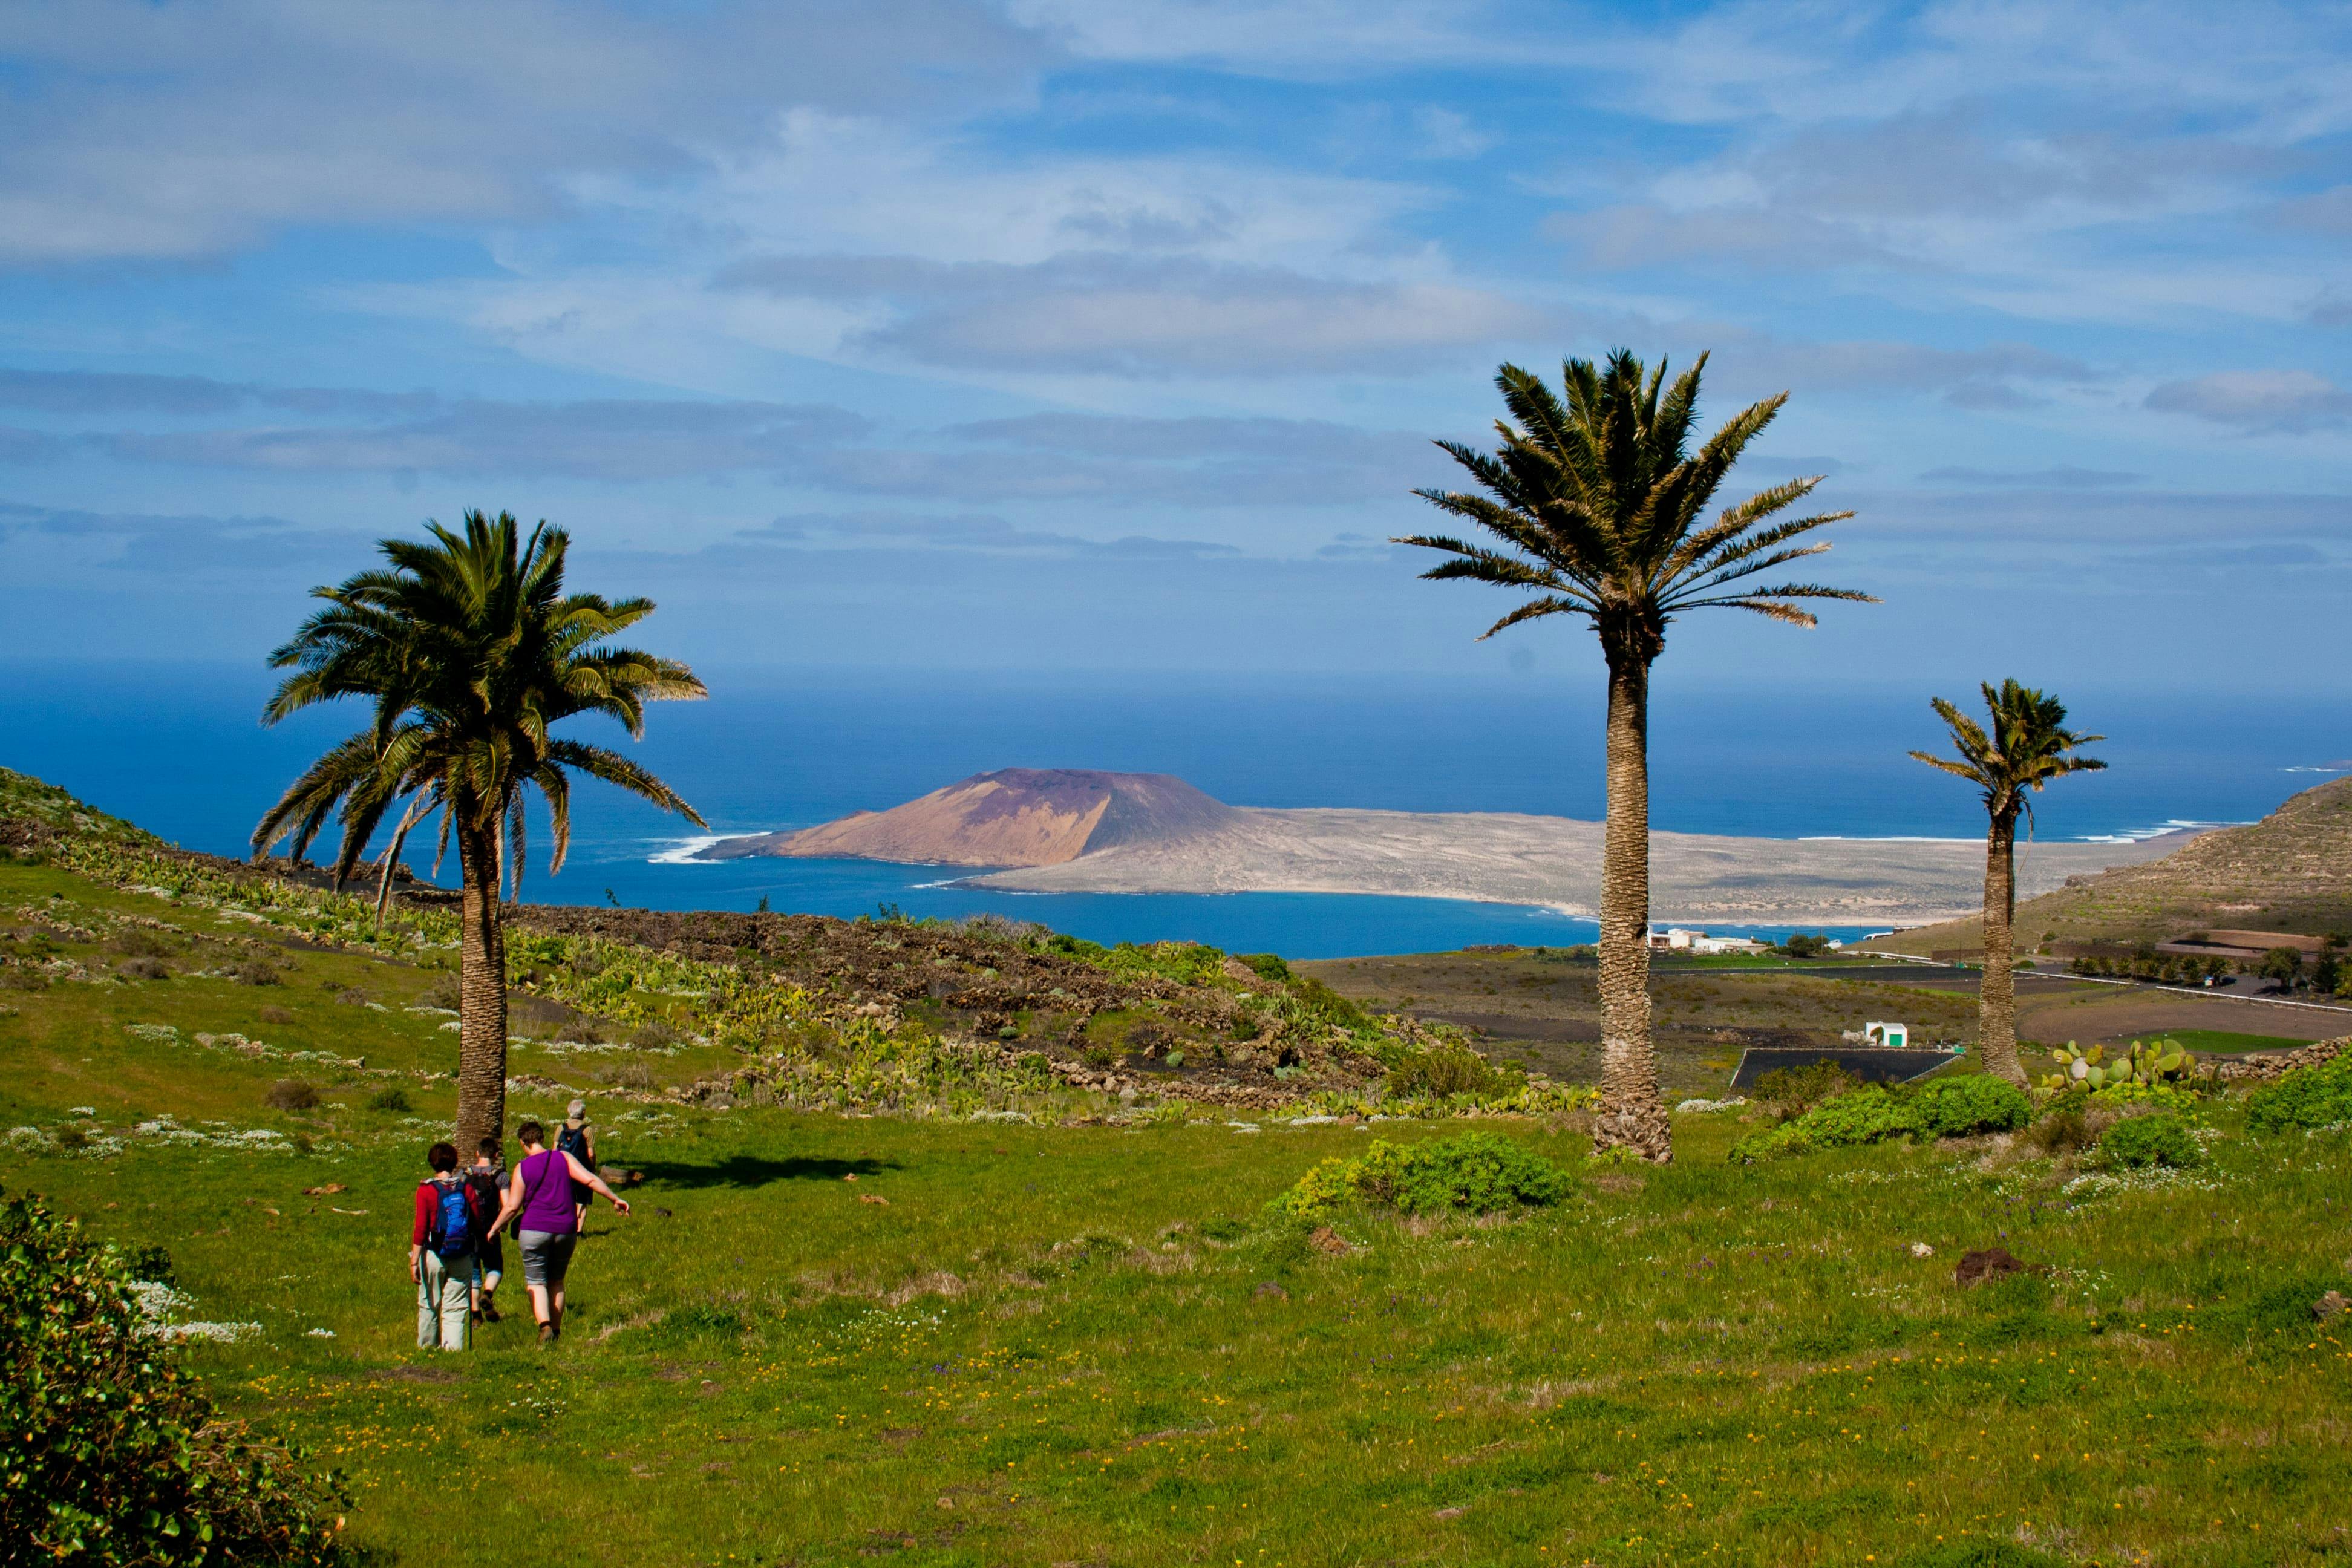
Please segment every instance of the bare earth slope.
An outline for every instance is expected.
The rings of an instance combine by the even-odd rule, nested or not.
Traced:
[[[1048,867],[1115,846],[1175,841],[1223,825],[1232,809],[1174,776],[1080,770],[1009,769],[977,775],[883,812],[865,812],[804,830],[726,839],[700,852],[701,858],[726,859],[754,856],[878,859],[903,863],[1013,867]]]
[[[2020,905],[2016,927],[2024,947],[2048,942],[2057,953],[2102,943],[2153,942],[2197,931],[2318,933],[2352,929],[2352,777],[2329,782],[2291,797],[2261,821],[2203,834],[2162,858],[2116,867]],[[1903,933],[1882,945],[1927,951],[1977,951],[1982,944],[1978,920],[1967,919]]]
[[[882,813],[862,813],[810,829],[727,839],[701,852],[709,859],[768,855],[997,868],[971,884],[1003,890],[1136,893],[1279,891],[1424,896],[1543,905],[1589,916],[1598,905],[1602,826],[1598,823],[1529,815],[1230,807],[1170,775],[1016,769],[980,774]],[[1972,841],[1777,840],[1661,833],[1653,836],[1654,910],[1660,921],[1907,924],[1948,918],[1974,909],[1981,896],[1982,847]],[[2029,897],[2114,866],[2161,857],[2182,842],[2179,836],[2140,844],[2042,845],[2021,857],[2021,886]]]

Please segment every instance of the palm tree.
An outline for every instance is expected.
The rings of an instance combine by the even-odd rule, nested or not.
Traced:
[[[571,770],[603,780],[701,825],[702,818],[659,778],[612,750],[551,734],[552,725],[576,714],[604,714],[641,739],[646,701],[706,697],[706,688],[685,665],[605,642],[653,612],[651,601],[563,593],[567,532],[541,523],[523,539],[514,516],[466,512],[462,535],[429,522],[430,542],[383,540],[379,546],[390,564],[312,591],[328,604],[269,658],[273,668],[291,669],[264,710],[265,725],[317,703],[354,696],[373,703],[373,723],[321,755],[287,791],[252,835],[257,857],[283,838],[297,860],[332,816],[342,829],[333,876],[340,889],[385,818],[398,813],[379,877],[379,910],[407,834],[436,810],[442,855],[455,838],[461,875],[459,1147],[503,1131],[508,1032],[501,900],[507,888],[519,899],[526,861],[526,799],[536,789],[551,820],[551,870],[560,870],[569,847]]]
[[[1477,523],[1503,542],[1499,549],[1435,535],[1396,540],[1453,555],[1423,576],[1470,579],[1533,594],[1482,637],[1540,616],[1581,615],[1596,630],[1608,665],[1607,805],[1600,939],[1600,987],[1604,1035],[1603,1089],[1595,1148],[1627,1146],[1659,1163],[1672,1159],[1670,1126],[1658,1095],[1650,1020],[1647,717],[1649,674],[1675,615],[1701,607],[1735,607],[1807,627],[1816,622],[1795,600],[1869,600],[1869,595],[1809,584],[1752,584],[1755,575],[1831,546],[1790,542],[1850,512],[1766,521],[1812,491],[1820,478],[1792,479],[1727,508],[1709,522],[1700,516],[1743,449],[1785,404],[1787,393],[1744,409],[1692,454],[1687,448],[1706,355],[1666,387],[1664,362],[1651,371],[1622,349],[1600,366],[1570,358],[1563,368],[1564,402],[1535,374],[1506,363],[1496,375],[1510,420],[1496,424],[1503,445],[1492,456],[1455,442],[1438,442],[1486,492],[1415,491],[1443,510]]]
[[[2017,1054],[2013,983],[2014,851],[2016,823],[2021,814],[2032,822],[2029,794],[2041,792],[2050,779],[2068,773],[2103,770],[2105,763],[2073,752],[2105,737],[2073,733],[2063,728],[2067,710],[2054,698],[2006,679],[1999,689],[1983,682],[1980,688],[1992,723],[1991,735],[1951,702],[1937,697],[1930,702],[1948,728],[1959,758],[1955,761],[1912,750],[1911,757],[1979,785],[1989,818],[1982,915],[1984,954],[1979,1009],[1979,1049],[1986,1070],[2022,1084],[2026,1078]]]

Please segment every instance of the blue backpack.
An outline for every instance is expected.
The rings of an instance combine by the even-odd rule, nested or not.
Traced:
[[[427,1247],[441,1257],[447,1259],[471,1254],[475,1247],[469,1191],[464,1180],[446,1184],[436,1177],[431,1184],[436,1188],[434,1206],[428,1226]]]

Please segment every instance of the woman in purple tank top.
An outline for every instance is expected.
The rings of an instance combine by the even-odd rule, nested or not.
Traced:
[[[541,1343],[552,1344],[560,1336],[564,1302],[563,1282],[578,1237],[577,1213],[572,1197],[574,1182],[605,1196],[619,1215],[627,1215],[631,1208],[596,1173],[567,1152],[547,1150],[541,1124],[525,1121],[516,1131],[526,1152],[513,1171],[506,1201],[492,1233],[513,1219],[522,1258],[524,1279],[539,1325]]]

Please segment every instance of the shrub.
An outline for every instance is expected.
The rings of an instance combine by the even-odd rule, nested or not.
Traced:
[[[2248,1102],[2248,1125],[2256,1131],[2270,1132],[2322,1127],[2352,1121],[2352,1053],[2310,1067],[2295,1068],[2254,1091]]]
[[[199,1384],[146,1329],[130,1267],[121,1255],[91,1247],[36,1199],[0,1203],[0,1541],[13,1542],[7,1557],[100,1563],[329,1563],[341,1560],[331,1508],[343,1495],[334,1479],[305,1475],[297,1451],[216,1417]]]
[[[321,1101],[318,1088],[307,1081],[297,1079],[280,1079],[271,1085],[265,1097],[268,1106],[281,1110],[295,1111],[315,1109]]]
[[[152,957],[135,957],[124,961],[118,965],[117,972],[125,978],[147,981],[165,981],[172,977],[171,970]]]
[[[1385,1081],[1385,1094],[1399,1099],[1426,1098],[1443,1100],[1460,1095],[1477,1097],[1498,1093],[1507,1087],[1507,1076],[1474,1050],[1461,1047],[1439,1047],[1408,1058],[1389,1070]]]
[[[2113,1126],[2100,1138],[2095,1153],[2100,1164],[2114,1169],[2137,1169],[2158,1165],[2187,1169],[2200,1163],[2203,1152],[2184,1119],[2169,1111],[2126,1119]]]
[[[1294,976],[1289,988],[1300,1006],[1304,1019],[1312,1026],[1336,1026],[1355,1033],[1372,1033],[1376,1027],[1373,1021],[1357,1005],[1312,976]]]
[[[2041,1152],[2054,1157],[2084,1150],[2096,1141],[2088,1124],[2082,1097],[2064,1096],[2029,1131],[2028,1142]]]
[[[239,983],[257,987],[274,986],[283,984],[278,970],[268,963],[256,961],[239,963],[230,968],[228,973],[230,977]]]
[[[1470,1132],[1401,1148],[1378,1140],[1356,1159],[1328,1159],[1309,1170],[1293,1188],[1268,1205],[1276,1212],[1305,1217],[1353,1199],[1416,1215],[1461,1210],[1484,1214],[1518,1205],[1547,1205],[1568,1191],[1568,1177],[1556,1165],[1497,1133]]]
[[[2032,1104],[2023,1090],[2003,1079],[1982,1073],[1937,1079],[1920,1087],[1910,1096],[1922,1132],[1938,1139],[2015,1131],[2024,1128],[2032,1119]]]
[[[2095,1108],[2116,1108],[2146,1104],[2166,1109],[2185,1110],[2198,1105],[2200,1097],[2194,1089],[2169,1083],[2144,1084],[2126,1083],[2109,1086],[2091,1092],[2087,1097],[2088,1103]]]
[[[1735,1163],[1750,1163],[1824,1149],[1856,1146],[1906,1137],[1921,1139],[1961,1136],[2021,1129],[2031,1120],[2032,1107],[2023,1091],[2005,1081],[1979,1074],[1937,1080],[1916,1090],[1896,1091],[1871,1084],[1825,1101],[1790,1121],[1748,1135],[1734,1143],[1727,1157]]]
[[[125,957],[152,959],[171,956],[176,950],[175,946],[152,931],[131,927],[119,933],[110,943],[116,952]]]
[[[367,1102],[369,1109],[383,1112],[406,1113],[413,1110],[412,1102],[403,1088],[395,1085],[380,1089],[371,1096]]]
[[[1763,1103],[1783,1120],[1796,1117],[1822,1102],[1863,1086],[1862,1080],[1826,1057],[1808,1067],[1778,1068],[1759,1076],[1750,1089],[1751,1096]]]
[[[1780,953],[1791,958],[1807,959],[1821,957],[1832,952],[1830,942],[1825,933],[1817,934],[1795,932],[1779,945]]]
[[[1293,973],[1286,961],[1277,954],[1267,952],[1236,955],[1237,961],[1253,971],[1262,979],[1276,984],[1286,984],[1294,979]]]
[[[435,979],[420,997],[420,1005],[430,1006],[453,1009],[458,1006],[460,998],[458,977],[453,973],[444,973]]]

